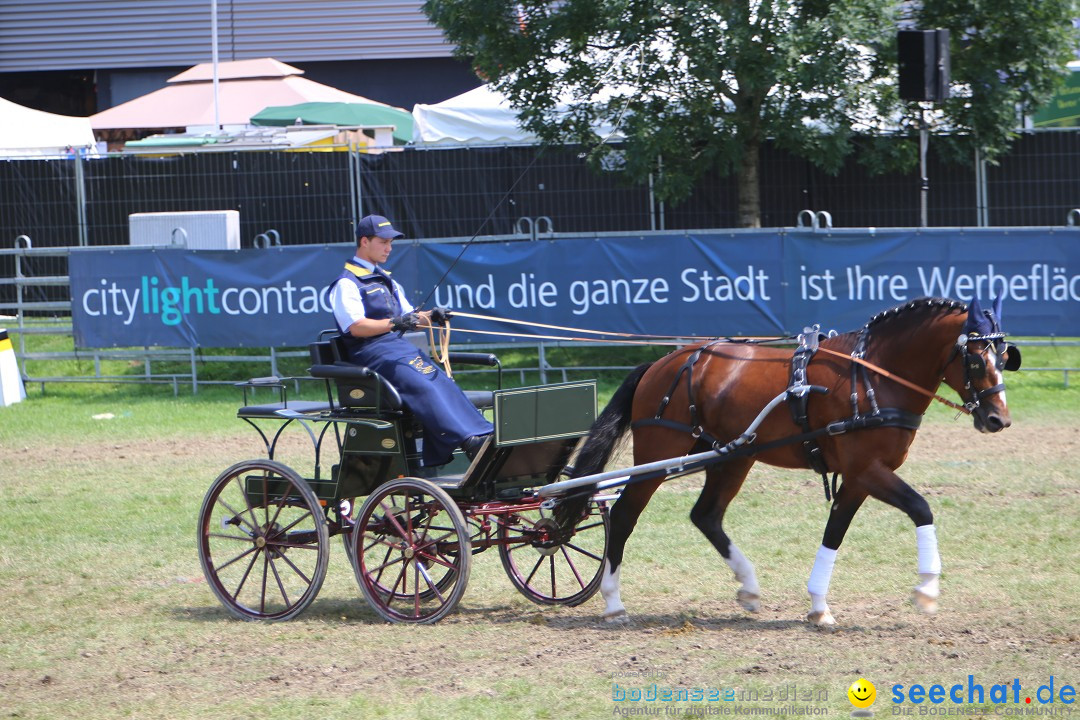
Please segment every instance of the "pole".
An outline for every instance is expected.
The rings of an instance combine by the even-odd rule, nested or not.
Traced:
[[[928,227],[928,210],[927,212],[929,183],[927,172],[928,124],[925,113],[925,108],[920,108],[920,123],[919,127],[920,135],[920,147],[919,151],[920,161],[920,227],[924,228]]]
[[[212,55],[214,119],[216,130],[220,131],[221,127],[219,107],[219,85],[218,62],[218,23],[217,0],[211,0],[211,9]]]

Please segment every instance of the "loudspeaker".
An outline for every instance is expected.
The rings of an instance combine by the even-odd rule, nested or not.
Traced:
[[[898,32],[899,84],[899,98],[906,100],[938,102],[949,98],[950,69],[949,30],[903,30]]]

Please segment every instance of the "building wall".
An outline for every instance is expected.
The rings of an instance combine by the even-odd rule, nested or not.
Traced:
[[[46,111],[83,115],[106,109],[163,86],[170,75],[212,59],[211,1],[205,0],[0,0],[0,96]],[[421,12],[422,0],[217,0],[219,61],[269,57],[303,68],[310,79],[409,109],[417,102],[437,102],[480,85],[466,63],[452,58],[452,47]]]
[[[0,72],[186,66],[212,60],[211,17],[209,0],[35,0],[0,0]],[[284,62],[450,57],[452,49],[435,26],[431,25],[421,11],[421,0],[218,0],[218,43],[220,60],[236,60],[272,56]]]

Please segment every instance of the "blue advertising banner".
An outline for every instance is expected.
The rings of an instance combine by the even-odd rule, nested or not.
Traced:
[[[841,331],[857,328],[878,311],[926,295],[967,300],[1005,295],[1005,328],[1013,334],[1080,336],[1080,232],[1067,230],[980,230],[974,231],[835,231],[831,233],[772,231],[559,239],[534,242],[484,242],[471,245],[438,287],[434,287],[461,252],[461,244],[395,244],[388,266],[416,304],[439,305],[474,313],[571,327],[634,333],[691,336],[790,334],[814,323]],[[73,250],[70,260],[73,319],[77,348],[145,345],[187,347],[303,346],[333,323],[326,290],[353,252],[349,244],[234,251],[192,251],[172,249]],[[458,334],[454,342],[487,341],[486,336]],[[495,325],[463,320],[457,326],[481,329]]]

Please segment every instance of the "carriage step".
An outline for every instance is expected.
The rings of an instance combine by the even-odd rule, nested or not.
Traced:
[[[285,409],[304,414],[316,414],[329,411],[333,407],[326,401],[287,401],[241,407],[237,412],[237,416],[241,418],[280,418],[276,411]]]
[[[457,474],[433,477],[428,480],[444,490],[452,490],[460,488],[465,478],[465,473]]]

